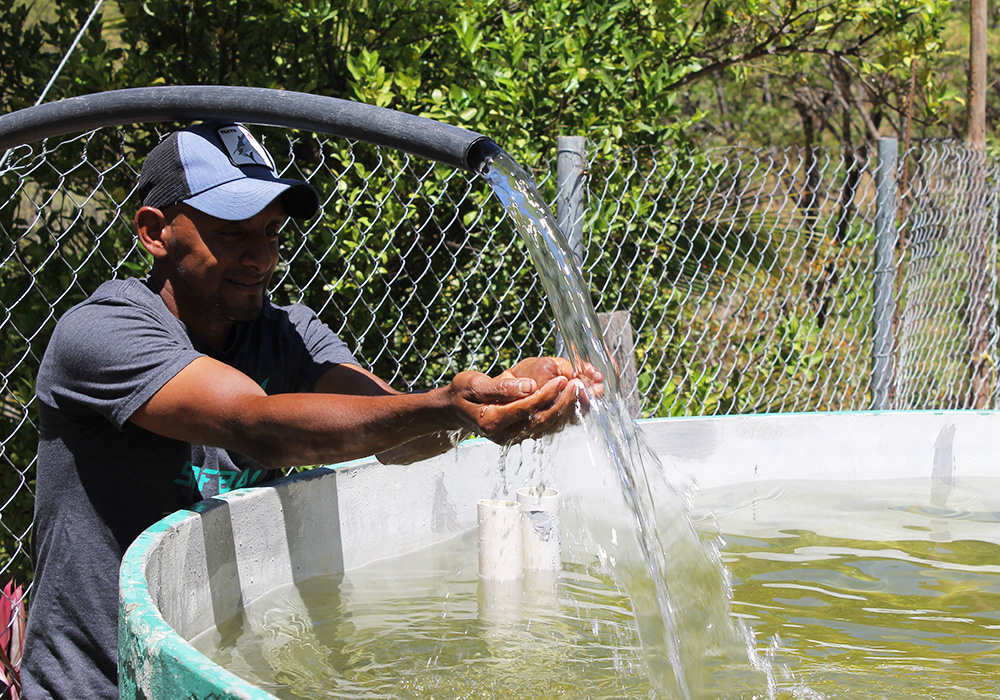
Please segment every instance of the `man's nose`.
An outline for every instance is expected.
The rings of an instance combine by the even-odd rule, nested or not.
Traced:
[[[247,237],[247,244],[241,256],[241,262],[258,270],[264,270],[271,267],[276,257],[276,242],[264,232]]]

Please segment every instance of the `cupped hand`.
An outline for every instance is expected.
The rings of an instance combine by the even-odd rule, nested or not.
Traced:
[[[576,419],[579,406],[586,407],[587,390],[598,396],[604,393],[601,373],[589,366],[582,372],[575,371],[569,361],[562,358],[528,358],[492,379],[479,373],[465,372],[456,376],[451,385],[453,400],[459,421],[465,428],[501,444],[512,443],[553,433]]]

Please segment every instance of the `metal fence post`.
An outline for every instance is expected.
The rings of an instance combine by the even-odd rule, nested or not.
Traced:
[[[879,138],[878,143],[878,162],[876,172],[876,233],[874,279],[873,371],[872,376],[873,399],[872,408],[876,410],[886,410],[890,409],[890,391],[892,379],[893,333],[895,311],[894,289],[895,285],[895,247],[897,238],[896,221],[896,170],[898,143],[897,138]]]
[[[578,262],[582,267],[584,260],[583,224],[584,208],[584,179],[586,164],[585,138],[581,136],[558,136],[557,141],[557,185],[556,206],[557,222]],[[556,356],[565,355],[565,345],[560,333],[556,332]]]
[[[584,192],[584,176],[586,163],[585,138],[581,136],[560,136],[557,140],[557,200],[556,204],[558,225],[566,237],[579,263],[583,263],[584,253],[583,236]]]

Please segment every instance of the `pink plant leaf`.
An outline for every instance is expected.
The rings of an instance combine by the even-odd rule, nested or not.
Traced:
[[[2,596],[0,594],[0,649],[9,657],[10,643],[12,639],[12,632],[11,628],[14,615],[13,586],[13,581],[9,581],[4,587]]]

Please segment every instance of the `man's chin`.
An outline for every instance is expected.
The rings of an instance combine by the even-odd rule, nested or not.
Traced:
[[[262,314],[262,304],[254,306],[229,306],[222,309],[222,312],[225,318],[234,323],[244,323],[256,320]]]

